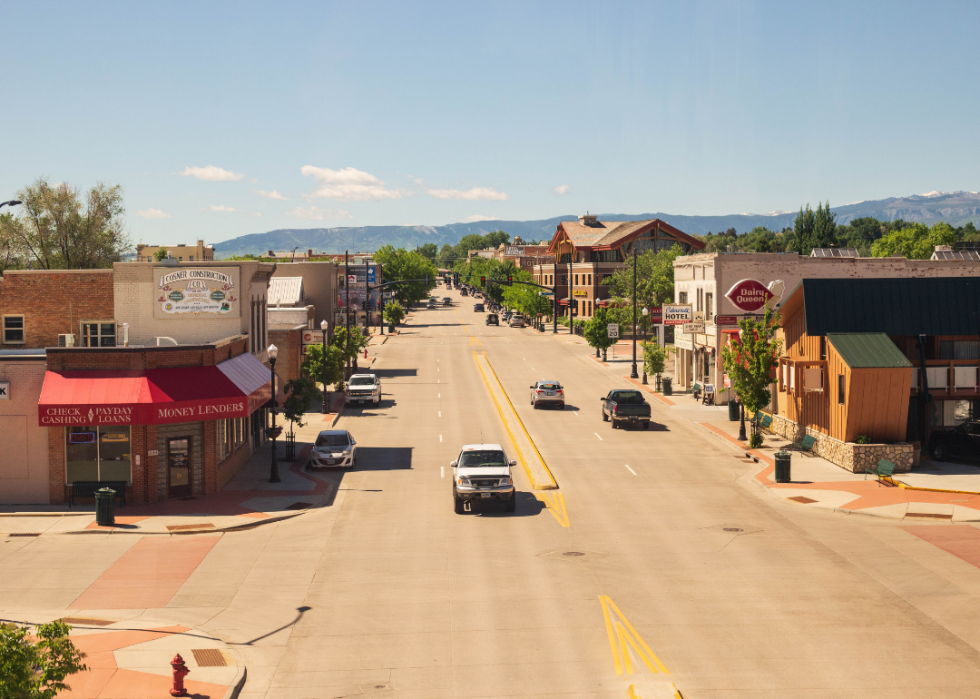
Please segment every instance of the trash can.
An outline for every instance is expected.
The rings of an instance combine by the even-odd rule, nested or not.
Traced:
[[[731,398],[728,403],[728,416],[730,421],[739,421],[739,406],[738,402]]]
[[[774,454],[775,462],[775,481],[778,483],[787,483],[791,481],[791,453],[786,451],[779,451]]]
[[[672,379],[669,377],[663,377],[662,381],[663,395],[667,396],[672,395]]]
[[[102,526],[110,526],[114,524],[114,501],[115,491],[108,488],[102,488],[95,492],[96,518],[97,525]]]

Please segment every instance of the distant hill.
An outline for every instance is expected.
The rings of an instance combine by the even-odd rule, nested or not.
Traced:
[[[454,244],[467,234],[484,234],[496,230],[504,230],[513,237],[518,235],[525,240],[550,240],[559,222],[578,219],[576,215],[565,215],[537,221],[507,221],[501,220],[451,224],[443,226],[374,226],[308,229],[281,229],[264,233],[245,235],[215,245],[216,258],[224,258],[232,255],[257,254],[273,250],[311,249],[331,253],[341,253],[345,251],[372,251],[386,244],[411,249],[426,243]],[[900,219],[923,222],[929,225],[942,220],[959,227],[969,221],[980,224],[980,192],[959,191],[952,193],[933,192],[926,194],[865,201],[833,208],[838,223],[845,224],[856,218],[869,217],[890,221]],[[766,214],[737,214],[717,216],[690,216],[664,213],[622,214],[599,214],[600,220],[620,221],[659,218],[689,234],[702,235],[735,228],[738,233],[747,232],[760,225],[777,231],[792,225],[797,211]]]

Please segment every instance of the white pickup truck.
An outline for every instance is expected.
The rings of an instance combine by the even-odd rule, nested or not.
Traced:
[[[498,501],[504,503],[507,512],[516,512],[516,491],[514,487],[511,468],[518,462],[508,461],[501,446],[497,444],[472,444],[463,446],[457,459],[450,464],[453,471],[453,493],[455,512],[461,514],[471,510],[473,501]]]
[[[381,382],[375,374],[354,374],[349,379],[345,393],[345,402],[348,404],[355,403],[372,402],[376,405],[380,403],[381,397]]]

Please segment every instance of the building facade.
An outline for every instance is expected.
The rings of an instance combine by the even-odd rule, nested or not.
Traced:
[[[136,249],[137,254],[135,261],[140,262],[151,262],[156,261],[156,256],[160,250],[164,250],[169,257],[180,262],[205,262],[214,260],[214,246],[205,245],[204,240],[198,240],[196,245],[190,246],[185,244],[165,245],[155,245],[137,244]]]

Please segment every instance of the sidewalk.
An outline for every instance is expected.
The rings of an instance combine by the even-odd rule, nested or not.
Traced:
[[[220,492],[206,497],[167,499],[151,504],[116,507],[114,526],[101,527],[95,523],[94,505],[87,504],[69,509],[65,506],[22,507],[10,506],[0,510],[0,533],[19,535],[35,534],[94,533],[100,532],[175,535],[222,532],[269,523],[301,515],[305,510],[322,506],[330,502],[335,494],[337,474],[307,472],[304,468],[318,432],[333,427],[342,412],[343,394],[335,394],[331,413],[307,412],[304,427],[296,429],[296,459],[292,462],[284,461],[285,447],[281,439],[277,443],[280,483],[268,483],[271,467],[271,443],[267,443],[250,458]]]

